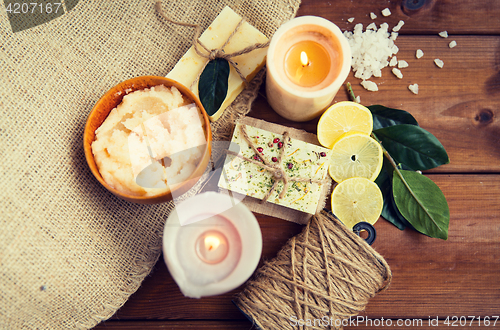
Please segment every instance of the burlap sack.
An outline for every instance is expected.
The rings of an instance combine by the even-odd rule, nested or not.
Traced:
[[[76,7],[56,19],[30,29],[13,33],[4,7],[0,6],[0,170],[1,176],[0,203],[0,329],[34,329],[91,328],[114,313],[140,285],[158,259],[161,249],[161,232],[173,203],[149,206],[132,204],[116,198],[104,189],[91,174],[84,159],[82,134],[87,116],[98,99],[115,84],[132,77],[144,75],[166,75],[190,45],[193,32],[191,28],[167,25],[154,11],[154,1],[95,1],[79,1]],[[269,37],[285,21],[295,16],[300,0],[252,0],[232,1],[205,0],[201,1],[186,0],[182,1],[164,1],[163,8],[174,20],[199,23],[206,28],[224,6],[228,5]],[[242,108],[257,90],[254,83],[254,89],[237,99],[235,109]]]

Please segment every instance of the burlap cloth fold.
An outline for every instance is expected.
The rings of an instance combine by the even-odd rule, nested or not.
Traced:
[[[156,12],[152,1],[80,1],[77,6],[58,18],[27,30],[13,33],[5,10],[0,10],[0,167],[1,178],[0,201],[0,329],[86,329],[113,315],[138,288],[157,260],[161,251],[161,235],[166,218],[173,207],[172,203],[149,206],[128,203],[115,197],[105,190],[92,175],[85,162],[82,136],[87,115],[98,99],[115,84],[135,76],[148,75],[165,76],[191,45],[192,28],[168,25]],[[269,37],[285,21],[295,16],[300,0],[198,1],[164,1],[163,9],[174,20],[200,23],[205,29],[226,4],[239,14]],[[259,81],[255,81],[235,102],[229,110],[243,114],[247,111],[246,105],[257,93]],[[212,127],[216,135],[226,135],[216,123]]]

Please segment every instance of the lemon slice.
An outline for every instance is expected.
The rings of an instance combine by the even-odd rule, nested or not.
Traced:
[[[334,142],[344,133],[354,131],[370,135],[373,128],[373,118],[369,109],[358,103],[349,101],[344,101],[333,104],[325,111],[319,120],[317,128],[317,134],[319,142],[324,146],[328,148],[331,148]]]
[[[359,178],[355,177],[344,180],[335,187],[332,193],[331,200],[332,211],[348,228],[352,229],[354,225],[360,222],[367,222],[373,225],[379,218],[381,214],[383,205],[383,198],[380,190],[376,183],[365,178]]]
[[[381,170],[383,162],[383,153],[380,144],[371,137],[361,133],[352,132],[343,134],[334,144],[332,148],[329,171],[330,176],[337,182],[341,182],[352,177],[364,177],[374,182]]]

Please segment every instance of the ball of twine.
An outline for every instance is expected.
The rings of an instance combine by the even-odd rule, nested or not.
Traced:
[[[239,294],[235,304],[261,329],[295,329],[294,324],[291,320],[321,320],[327,316],[330,328],[341,329],[342,321],[356,315],[364,309],[369,299],[389,286],[392,276],[389,266],[383,258],[362,239],[324,210],[313,217],[301,233],[288,241],[275,258],[258,269],[253,279],[248,282],[243,292]],[[325,324],[312,324],[308,329],[325,329]]]

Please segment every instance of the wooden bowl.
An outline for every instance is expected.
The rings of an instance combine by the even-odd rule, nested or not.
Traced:
[[[206,169],[211,153],[211,145],[212,137],[209,119],[203,106],[198,98],[185,86],[169,78],[154,76],[141,76],[122,82],[111,89],[96,103],[88,117],[84,132],[84,149],[86,160],[91,171],[96,178],[108,191],[121,198],[130,202],[145,204],[152,204],[165,202],[172,199],[172,192],[176,197],[187,191],[197,182]],[[163,85],[167,87],[175,86],[185,97],[191,100],[196,104],[203,114],[205,129],[205,134],[207,143],[201,161],[195,170],[187,180],[175,187],[175,191],[169,191],[153,196],[139,196],[125,193],[116,189],[105,182],[100,173],[95,162],[91,147],[92,142],[95,140],[95,130],[100,127],[111,111],[122,102],[123,96],[133,91],[154,87],[154,86]]]

